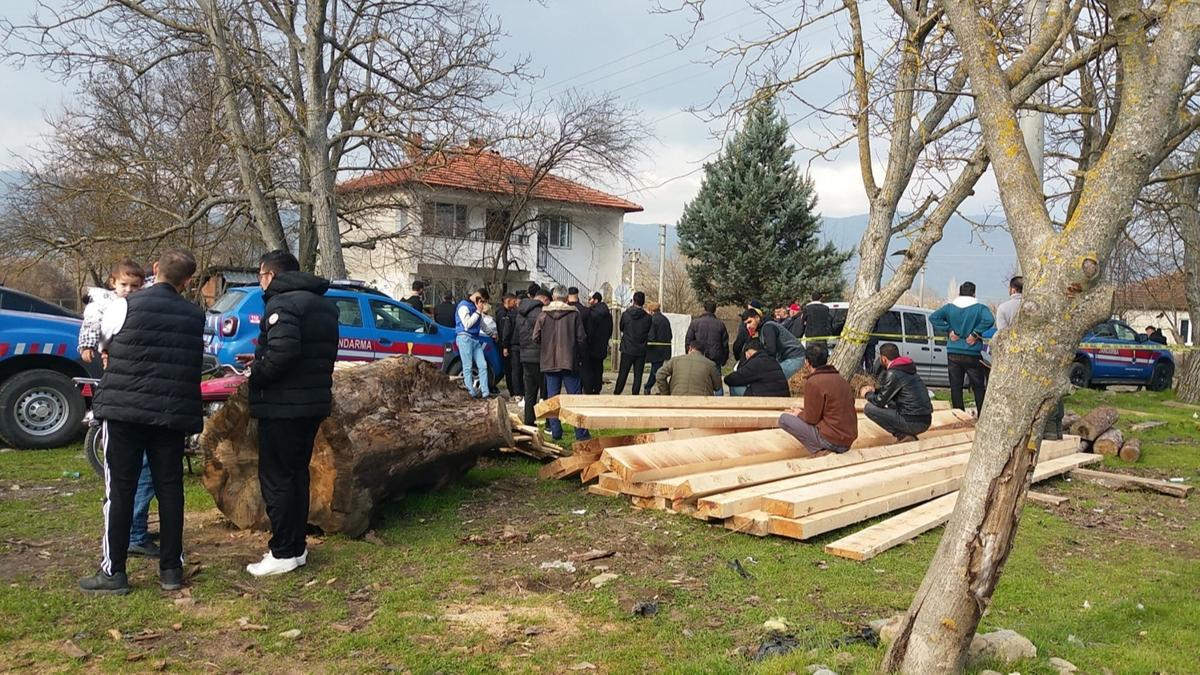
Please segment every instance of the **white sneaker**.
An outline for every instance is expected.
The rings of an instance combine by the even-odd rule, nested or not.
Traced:
[[[277,558],[270,552],[265,554],[260,562],[247,565],[246,569],[249,574],[256,577],[263,577],[283,574],[297,569],[302,563],[300,563],[300,558],[289,558],[281,559]]]
[[[305,566],[307,563],[307,556],[308,550],[307,552],[307,548],[302,554],[295,559],[299,566]]]

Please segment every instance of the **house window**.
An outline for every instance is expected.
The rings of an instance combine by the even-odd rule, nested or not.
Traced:
[[[423,230],[425,234],[453,237],[468,237],[468,209],[466,205],[440,202],[425,202],[423,214]]]
[[[466,297],[471,290],[467,279],[444,278],[432,278],[426,280],[426,292],[432,292],[429,302],[433,304],[441,302],[443,297],[448,294],[452,297],[452,301],[456,302]]]
[[[1191,334],[1191,324],[1190,319],[1180,319],[1179,334],[1186,344],[1193,344],[1194,337]]]
[[[485,222],[485,239],[489,241],[502,241],[512,221],[511,211],[505,210],[488,209],[486,213]]]
[[[572,225],[568,217],[557,215],[549,215],[542,218],[540,235],[548,246],[558,248],[571,248],[572,232]]]

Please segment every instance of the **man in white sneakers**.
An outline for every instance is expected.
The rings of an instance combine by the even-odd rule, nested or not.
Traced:
[[[323,296],[330,286],[327,280],[299,270],[299,263],[290,252],[276,250],[261,256],[259,274],[265,306],[258,342],[249,377],[250,415],[258,420],[259,462],[259,482],[271,528],[270,549],[259,562],[246,566],[249,574],[258,577],[287,573],[307,563],[306,534],[309,505],[309,466],[319,425],[331,411],[333,366],[337,356],[338,313],[332,302]]]

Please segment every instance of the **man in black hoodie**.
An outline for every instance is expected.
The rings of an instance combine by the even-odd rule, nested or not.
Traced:
[[[520,349],[516,333],[516,325],[518,301],[516,295],[510,292],[504,295],[500,307],[495,310],[498,333],[498,343],[501,350],[503,371],[506,385],[511,397],[523,396],[523,377],[519,353]]]
[[[745,396],[780,397],[790,397],[788,381],[778,362],[763,350],[762,344],[756,338],[751,338],[746,344],[744,351],[744,358],[738,365],[737,369],[725,377],[725,383],[732,388],[737,387],[744,391]]]
[[[602,294],[596,291],[589,300],[589,307],[585,317],[585,327],[587,334],[587,341],[584,354],[583,389],[585,394],[600,394],[603,384],[604,362],[608,355],[613,329],[613,324],[610,308],[604,303]]]
[[[516,311],[516,333],[519,346],[523,378],[524,402],[523,421],[528,426],[536,426],[534,407],[539,400],[546,398],[546,390],[545,379],[542,375],[540,365],[541,356],[540,345],[534,340],[533,333],[535,324],[545,305],[549,303],[549,292],[533,284],[530,288],[531,297],[521,300]]]
[[[634,293],[632,305],[622,312],[620,320],[620,366],[614,394],[621,395],[631,370],[634,374],[632,394],[637,396],[640,392],[645,362],[648,339],[651,327],[651,316],[643,309],[645,302],[645,294],[639,291]]]
[[[288,573],[307,563],[306,534],[309,506],[309,465],[318,428],[331,409],[332,370],[337,356],[339,334],[337,309],[324,295],[330,286],[328,280],[301,271],[297,259],[289,252],[278,250],[266,254],[260,259],[259,279],[266,305],[249,380],[250,415],[258,420],[259,464],[260,486],[271,528],[270,550],[260,562],[247,565],[247,571],[256,577]]]
[[[871,420],[894,435],[898,441],[911,441],[928,429],[931,423],[932,409],[928,391],[910,358],[900,356],[898,347],[891,343],[884,343],[879,348],[879,359],[884,369],[877,389],[860,392],[867,400],[863,413]]]
[[[669,319],[661,311],[661,305],[657,302],[650,302],[646,307],[651,316],[651,329],[648,336],[646,360],[651,364],[644,391],[644,395],[650,395],[656,380],[657,373],[664,363],[671,359],[673,334]]]

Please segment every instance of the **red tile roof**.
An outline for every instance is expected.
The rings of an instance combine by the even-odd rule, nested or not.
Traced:
[[[1184,272],[1178,272],[1148,279],[1121,287],[1116,291],[1116,304],[1119,309],[1137,309],[1188,310],[1186,296]]]
[[[513,194],[523,185],[529,182],[534,173],[532,168],[518,161],[504,158],[495,152],[468,148],[438,154],[425,163],[374,172],[339,184],[338,192],[370,191],[412,184],[459,189],[497,194]],[[643,206],[548,173],[535,185],[531,195],[534,199],[554,201],[634,212],[643,211]]]

